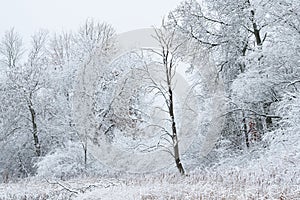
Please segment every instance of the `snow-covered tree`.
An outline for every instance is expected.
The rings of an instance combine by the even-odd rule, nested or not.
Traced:
[[[84,163],[87,163],[88,147],[88,141],[96,131],[96,127],[95,116],[100,114],[95,112],[95,100],[94,96],[97,89],[97,83],[101,82],[104,77],[111,69],[106,69],[111,58],[115,52],[115,32],[111,25],[103,23],[96,23],[92,20],[87,20],[85,24],[81,27],[75,37],[76,48],[78,48],[76,51],[79,55],[80,60],[84,58],[85,60],[81,63],[79,63],[79,67],[77,73],[77,80],[75,80],[74,97],[74,103],[75,113],[74,113],[76,128],[80,136],[84,151]],[[102,91],[103,92],[109,92],[107,91]],[[104,108],[105,111],[107,108]]]

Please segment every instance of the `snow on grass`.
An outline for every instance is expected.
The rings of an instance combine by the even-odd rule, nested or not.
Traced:
[[[199,170],[192,172],[187,176],[183,176],[176,174],[170,174],[162,173],[142,175],[122,175],[118,178],[100,177],[79,179],[75,179],[67,181],[57,181],[53,180],[49,181],[43,180],[39,181],[35,180],[27,181],[23,181],[19,183],[3,184],[0,185],[0,200],[13,199],[68,199],[85,200],[108,199],[141,199],[145,200],[156,199],[228,199],[232,200],[237,199],[300,199],[300,174],[299,169],[283,171],[276,167],[271,167],[267,169],[258,169],[249,170],[234,168],[224,171],[220,170],[212,171]]]

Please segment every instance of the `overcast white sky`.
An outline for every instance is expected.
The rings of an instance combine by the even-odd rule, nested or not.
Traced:
[[[13,27],[23,36],[25,40],[36,31],[40,28],[51,30],[51,32],[64,30],[66,31],[71,29],[76,30],[78,26],[84,22],[88,18],[92,18],[112,24],[119,33],[141,28],[151,27],[153,25],[159,26],[161,21],[162,17],[167,15],[168,11],[176,7],[182,0],[0,0],[1,9],[0,10],[0,36],[2,37],[5,31],[12,27]]]

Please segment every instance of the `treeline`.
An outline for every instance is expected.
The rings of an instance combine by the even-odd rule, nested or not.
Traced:
[[[240,154],[251,149],[268,149],[275,161],[282,153],[295,163],[299,154],[299,124],[300,44],[300,3],[296,0],[234,0],[216,1],[210,0],[202,1],[188,0],[183,2],[164,19],[163,29],[173,34],[176,40],[171,40],[175,47],[180,43],[184,50],[175,53],[178,59],[188,57],[192,67],[197,65],[204,51],[219,70],[213,77],[223,79],[225,87],[227,112],[221,116],[226,118],[218,148],[223,149],[226,156]],[[29,49],[23,45],[21,36],[13,29],[7,31],[2,38],[0,46],[0,82],[0,97],[1,101],[0,110],[0,171],[3,175],[2,181],[26,177],[37,174],[61,177],[70,177],[85,173],[99,173],[101,167],[88,155],[87,139],[94,138],[95,134],[89,135],[90,130],[86,127],[77,128],[74,119],[74,91],[78,82],[76,78],[79,68],[95,58],[101,74],[98,74],[97,84],[99,88],[95,95],[96,103],[92,108],[97,117],[97,134],[104,135],[108,139],[112,139],[114,127],[118,127],[134,129],[139,113],[129,105],[138,105],[136,100],[122,102],[133,111],[127,119],[113,110],[107,99],[111,99],[112,89],[107,85],[114,85],[119,72],[106,67],[117,51],[116,36],[113,26],[88,19],[77,31],[52,34],[45,30],[40,30],[32,36]],[[284,153],[288,147],[290,154]],[[169,99],[166,104],[170,110]],[[179,142],[175,139],[173,146]],[[84,131],[88,134],[82,135]]]

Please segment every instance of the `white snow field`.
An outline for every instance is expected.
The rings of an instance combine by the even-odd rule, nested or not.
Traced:
[[[186,176],[182,176],[178,174],[170,174],[162,173],[143,175],[122,175],[117,178],[100,177],[77,179],[67,181],[57,180],[24,180],[19,183],[0,184],[0,200],[14,199],[19,200],[35,200],[50,199],[61,200],[74,199],[79,200],[118,199],[122,200],[127,199],[141,199],[145,200],[160,199],[224,199],[233,200],[238,199],[242,200],[253,199],[279,199],[281,200],[300,199],[300,188],[299,169],[291,170],[282,170],[277,167],[272,167],[267,169],[261,168],[247,169],[233,168],[225,170],[219,169],[207,171],[203,170],[195,171]]]

